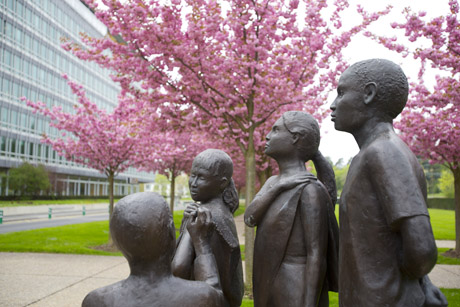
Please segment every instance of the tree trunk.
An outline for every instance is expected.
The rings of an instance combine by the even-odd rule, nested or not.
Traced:
[[[110,171],[108,175],[108,179],[109,185],[108,189],[109,197],[109,221],[111,220],[113,211],[114,201],[114,172]],[[108,241],[108,245],[112,247],[113,243],[112,237],[110,231],[110,227],[109,229],[109,234]]]
[[[248,148],[245,154],[246,178],[246,184],[245,205],[246,207],[250,205],[255,195],[255,180],[256,176],[255,157],[255,152],[253,139],[251,134],[248,143]],[[255,233],[254,232],[254,228],[251,228],[245,225],[245,269],[246,291],[252,293],[253,264],[254,244]]]
[[[170,209],[172,213],[173,214],[174,214],[174,210],[175,192],[175,174],[174,169],[171,173],[171,177],[170,182],[171,182],[170,191]]]
[[[451,168],[452,171],[454,176],[454,187],[455,195],[454,193],[455,203],[455,227],[456,241],[456,245],[455,249],[457,254],[460,255],[460,165],[458,165],[457,168]]]

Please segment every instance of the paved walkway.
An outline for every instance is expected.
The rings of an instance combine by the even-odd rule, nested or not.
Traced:
[[[53,307],[80,306],[85,295],[94,289],[116,282],[127,277],[129,273],[129,268],[124,257],[109,256],[74,255],[62,254],[24,253],[0,253],[0,306],[34,306]],[[460,288],[460,266],[437,265],[429,275],[435,285],[442,288]],[[241,243],[243,243],[244,224],[241,216],[236,219],[237,227]],[[445,246],[453,243],[450,241],[437,243]]]

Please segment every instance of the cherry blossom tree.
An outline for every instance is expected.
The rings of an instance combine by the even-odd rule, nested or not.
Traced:
[[[62,132],[62,136],[55,139],[47,134],[43,136],[43,142],[51,145],[58,154],[71,161],[96,169],[107,176],[109,184],[109,216],[112,216],[114,200],[113,194],[114,180],[118,173],[122,172],[135,163],[131,158],[136,149],[138,128],[130,118],[136,113],[136,105],[129,99],[122,99],[117,107],[109,113],[98,108],[96,104],[88,100],[82,86],[67,80],[73,92],[77,97],[78,104],[74,105],[75,113],[65,113],[59,105],[49,109],[44,102],[33,102],[23,98],[34,111],[42,114],[50,119],[50,126],[54,127]]]
[[[345,13],[349,3],[345,0],[337,0],[331,5],[325,0],[288,1],[250,0],[148,0],[100,0],[105,6],[98,9],[98,0],[85,0],[97,16],[110,30],[110,37],[98,39],[83,35],[83,46],[70,42],[65,43],[64,47],[82,59],[94,61],[105,67],[115,70],[114,80],[120,82],[123,93],[145,96],[163,116],[171,117],[169,123],[186,124],[189,129],[197,128],[206,130],[221,138],[233,140],[244,158],[245,163],[246,203],[250,203],[255,195],[256,172],[256,147],[265,140],[259,130],[273,116],[292,109],[305,110],[320,120],[326,115],[325,104],[328,92],[334,88],[337,78],[346,66],[341,53],[355,34],[361,31],[385,12],[370,14],[358,7],[361,18],[353,28],[342,29],[341,16]],[[246,254],[246,281],[252,281],[252,257],[254,234],[253,229],[247,228],[245,236]]]
[[[400,121],[394,125],[401,131],[403,139],[407,142],[416,155],[433,163],[442,163],[450,169],[454,176],[456,219],[456,253],[460,256],[460,35],[459,4],[458,0],[449,0],[450,13],[428,20],[425,12],[415,13],[408,8],[404,10],[405,22],[392,24],[392,28],[404,30],[411,44],[405,46],[397,43],[395,38],[382,37],[368,34],[388,48],[398,52],[405,56],[411,56],[421,62],[418,79],[411,84],[411,94],[406,108],[403,112]],[[434,86],[429,86],[428,78],[433,74],[433,70],[438,72],[435,78]],[[429,65],[430,73],[427,77],[427,69]]]

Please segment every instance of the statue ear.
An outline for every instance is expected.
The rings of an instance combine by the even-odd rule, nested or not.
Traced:
[[[229,182],[229,180],[225,177],[221,177],[220,182],[220,187],[222,191],[228,186]]]
[[[377,84],[374,82],[370,82],[366,84],[365,87],[364,91],[365,91],[364,103],[367,105],[374,99],[377,93]]]
[[[299,140],[300,138],[298,133],[293,133],[292,136],[292,144],[296,144]]]

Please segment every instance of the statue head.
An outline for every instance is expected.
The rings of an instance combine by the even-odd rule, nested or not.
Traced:
[[[221,197],[232,213],[238,208],[239,201],[235,186],[232,178],[233,170],[233,163],[230,157],[224,151],[216,149],[207,149],[196,156],[193,162],[189,182],[189,186],[191,194],[193,200],[205,203],[210,200],[217,197]]]
[[[355,63],[348,68],[342,75],[339,81],[339,89],[342,81],[349,82],[354,89],[364,94],[364,103],[374,110],[373,117],[377,116],[386,121],[391,121],[399,115],[405,106],[408,95],[408,82],[406,77],[400,66],[388,60],[382,59],[370,59]]]
[[[266,137],[267,141],[266,146],[265,153],[275,159],[283,156],[292,154],[292,151],[296,153],[298,158],[305,162],[309,160],[315,155],[318,150],[320,139],[320,132],[318,123],[314,117],[307,113],[299,111],[287,111],[274,124],[271,131]]]
[[[170,263],[174,254],[175,248],[175,228],[170,210],[163,197],[153,192],[142,192],[129,195],[123,198],[115,205],[110,223],[110,229],[113,240],[130,264],[138,262],[155,262]]]

